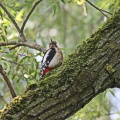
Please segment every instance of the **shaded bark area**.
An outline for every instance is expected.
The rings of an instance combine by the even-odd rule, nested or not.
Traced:
[[[0,114],[1,120],[63,120],[67,118],[85,106],[89,102],[97,95],[102,92],[106,90],[107,88],[120,87],[120,9],[115,15],[104,24],[102,28],[100,28],[97,32],[90,36],[88,40],[81,45],[77,47],[73,54],[70,55],[67,60],[64,61],[62,65],[58,68],[49,73],[43,78],[38,82],[36,84],[30,85],[26,92],[16,98],[2,110]]]

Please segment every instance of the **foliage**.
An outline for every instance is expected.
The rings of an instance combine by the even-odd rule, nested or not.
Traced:
[[[42,46],[47,47],[49,42],[51,38],[57,41],[64,53],[64,59],[69,54],[80,44],[104,22],[104,16],[101,14],[91,6],[87,4],[86,0],[75,0],[77,1],[71,0],[43,0],[37,7],[31,16],[27,23],[25,27],[25,33],[26,37],[29,42],[34,42]],[[3,67],[6,72],[8,77],[13,85],[17,94],[21,94],[28,84],[33,83],[39,79],[39,74],[40,70],[39,69],[41,58],[42,52],[26,47],[19,47],[13,50],[8,49],[14,46],[5,46],[7,47],[2,46],[0,49],[0,63]],[[30,0],[6,0],[1,3],[5,6],[12,16],[16,21],[19,26],[21,26],[23,21],[35,2],[36,1]],[[21,39],[13,24],[4,11],[0,7],[0,42],[13,41],[21,41]],[[109,111],[109,108],[106,108],[105,104],[100,103],[103,95],[101,95],[96,98],[82,110],[73,117],[69,118],[74,120],[78,117],[82,117],[88,119],[87,117],[91,117],[91,119],[95,118],[100,116],[104,110],[104,113]],[[110,0],[98,1],[100,0],[92,0],[90,1],[98,6],[101,6],[102,9],[106,9],[112,12],[114,10],[120,6],[120,1]],[[0,102],[0,109],[8,102],[12,99],[8,89],[5,84],[2,77],[0,75],[0,93],[2,102]],[[87,114],[91,111],[94,114]],[[104,99],[106,103],[106,101],[108,100]],[[85,11],[87,12],[85,15]],[[81,6],[77,5],[80,4]]]
[[[108,10],[113,13],[117,10],[115,9],[119,9],[120,7],[120,1],[118,0],[105,0],[104,2],[100,1],[98,3],[103,10],[105,7],[107,11]]]

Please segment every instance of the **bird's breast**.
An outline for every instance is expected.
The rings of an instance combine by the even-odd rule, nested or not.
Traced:
[[[62,55],[58,52],[57,52],[51,61],[49,65],[49,67],[53,68],[59,64],[61,61],[62,63]]]

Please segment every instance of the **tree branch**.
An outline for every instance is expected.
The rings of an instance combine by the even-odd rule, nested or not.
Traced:
[[[21,38],[25,41],[27,41],[25,35],[24,36],[23,31],[22,33],[18,25],[15,20],[14,20],[12,16],[4,6],[0,1],[0,4],[1,8],[5,11],[3,12],[7,12],[6,13],[16,28],[19,33]]]
[[[25,57],[26,56],[31,57],[28,55],[23,55],[25,54],[16,53],[20,56],[24,56]],[[5,52],[0,52],[1,53],[6,54],[10,53],[8,52],[3,51]]]
[[[1,57],[0,59],[7,62],[15,64],[19,66],[20,66],[31,65],[29,64],[20,64],[14,61],[8,60],[4,58]]]
[[[6,74],[1,64],[0,67],[0,72],[4,79],[8,87],[13,98],[16,97],[16,94],[14,90],[10,81],[6,75]]]
[[[39,1],[35,2],[34,6],[32,8],[25,19],[23,23],[21,29],[21,31],[23,34],[24,28],[30,16],[36,7],[42,0],[37,0]]]
[[[6,46],[13,45],[17,45],[11,48],[13,49],[9,49],[11,50],[16,48],[17,47],[21,46],[25,46],[39,51],[44,52],[46,51],[46,49],[37,44],[28,42],[19,42],[15,41],[12,41],[8,42],[0,42],[0,46]]]
[[[113,14],[109,12],[101,9],[97,7],[89,1],[87,0],[86,0],[89,4],[102,13],[102,14],[108,18],[109,18],[104,12],[108,13],[108,14],[112,15]]]

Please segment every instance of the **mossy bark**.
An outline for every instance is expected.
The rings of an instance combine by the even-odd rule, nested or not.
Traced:
[[[81,109],[97,95],[102,92],[106,90],[107,88],[120,87],[120,10],[108,20],[98,31],[91,35],[89,39],[81,45],[77,47],[74,53],[69,56],[67,60],[64,61],[62,65],[58,68],[49,73],[37,83],[30,86],[23,95],[17,97],[1,111],[0,116],[1,114],[1,120],[63,120],[68,117],[72,115],[77,111]]]

